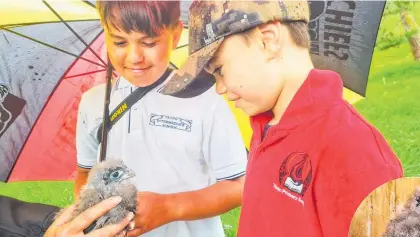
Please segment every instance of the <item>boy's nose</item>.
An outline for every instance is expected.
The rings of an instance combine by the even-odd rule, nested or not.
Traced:
[[[144,55],[143,50],[139,47],[134,45],[128,48],[128,53],[127,53],[130,63],[134,64],[142,62],[144,59]]]
[[[226,87],[221,81],[216,79],[216,92],[220,95],[222,95],[226,93],[227,91]]]

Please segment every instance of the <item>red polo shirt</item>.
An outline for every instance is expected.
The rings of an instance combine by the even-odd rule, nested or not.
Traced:
[[[347,237],[352,218],[358,206],[369,193],[382,184],[403,176],[403,170],[400,162],[382,135],[359,114],[352,106],[342,99],[343,84],[341,78],[335,72],[313,69],[291,102],[279,123],[269,128],[265,137],[261,137],[265,127],[271,118],[270,112],[250,118],[254,133],[252,137],[238,233],[238,237]]]

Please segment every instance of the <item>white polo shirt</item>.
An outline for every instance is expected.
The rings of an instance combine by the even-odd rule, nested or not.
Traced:
[[[197,190],[210,186],[220,180],[237,178],[245,174],[247,159],[246,149],[234,116],[227,103],[222,96],[218,95],[213,88],[199,96],[192,98],[177,98],[161,94],[157,92],[163,84],[158,86],[147,94],[128,111],[123,116],[113,127],[109,133],[108,138],[107,157],[114,159],[121,159],[132,169],[136,172],[136,185],[139,191],[150,191],[163,194]],[[101,85],[91,89],[83,94],[79,107],[77,126],[77,157],[78,165],[83,168],[89,168],[98,162],[100,147],[96,138],[97,131],[102,122],[103,109],[105,90],[105,85]],[[179,221],[170,223],[143,235],[143,237],[225,237],[220,217],[216,217],[193,221]],[[111,93],[110,112],[126,97],[136,88],[121,76],[116,82]]]

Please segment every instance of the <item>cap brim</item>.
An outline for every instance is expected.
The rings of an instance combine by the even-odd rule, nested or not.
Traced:
[[[162,94],[168,95],[181,98],[189,98],[194,97],[200,95],[205,92],[213,86],[215,82],[214,76],[206,72],[205,67],[209,61],[213,56],[219,47],[222,42],[224,38],[220,38],[214,42],[195,52],[190,55],[185,62],[172,76],[159,91]]]

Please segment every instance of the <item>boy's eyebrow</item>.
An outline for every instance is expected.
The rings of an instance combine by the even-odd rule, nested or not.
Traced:
[[[112,33],[110,33],[110,36],[114,38],[125,39],[123,37],[116,35]]]
[[[112,38],[125,39],[124,37],[116,35],[112,33],[110,33],[110,35]],[[144,36],[140,38],[142,40],[148,38],[153,38],[149,36]]]

